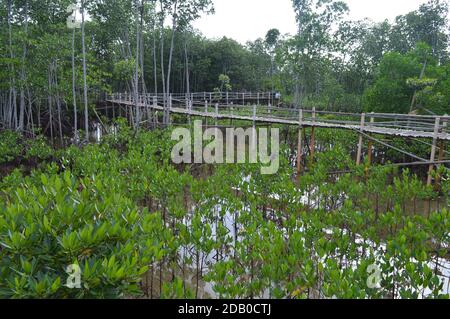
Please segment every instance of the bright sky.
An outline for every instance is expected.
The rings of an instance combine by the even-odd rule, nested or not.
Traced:
[[[272,28],[278,28],[282,34],[287,33],[294,34],[296,30],[295,14],[293,10],[291,0],[213,0],[214,2],[216,11],[215,15],[204,16],[194,23],[194,27],[198,29],[208,38],[219,38],[226,36],[244,43],[250,40],[254,40],[260,37],[264,37],[267,31]],[[343,0],[347,2],[350,8],[350,19],[355,20],[366,18],[379,22],[385,19],[393,20],[396,16],[407,13],[416,9],[423,3],[427,3],[427,0]]]

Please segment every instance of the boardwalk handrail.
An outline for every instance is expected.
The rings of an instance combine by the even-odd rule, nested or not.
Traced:
[[[135,107],[145,107],[163,110],[164,99],[168,99],[172,102],[165,105],[172,105],[169,112],[174,113],[216,118],[275,123],[291,125],[298,125],[300,112],[299,108],[277,107],[271,105],[255,107],[257,100],[253,100],[251,105],[236,103],[227,103],[223,101],[206,99],[205,101],[195,100],[195,96],[207,95],[214,92],[203,92],[205,93],[180,94],[164,95],[160,94],[156,95],[148,94],[138,96],[138,100],[136,102],[132,93],[115,93],[106,97],[107,102]],[[362,128],[362,132],[408,137],[450,140],[450,135],[447,131],[448,123],[450,119],[449,115],[441,116],[382,113],[370,113],[364,114],[321,111],[302,109],[302,126],[308,126],[338,128],[354,130]],[[255,97],[254,93],[242,93],[243,98]],[[264,99],[264,95],[260,93],[255,98]],[[228,92],[229,101],[233,100]],[[176,99],[174,95],[181,98]],[[256,115],[254,113],[256,107]]]

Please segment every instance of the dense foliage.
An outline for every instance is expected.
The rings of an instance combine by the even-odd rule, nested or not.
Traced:
[[[63,135],[76,135],[80,129],[89,130],[89,118],[94,118],[93,103],[102,98],[98,92],[170,93],[183,93],[212,91],[222,84],[218,81],[220,75],[229,76],[231,88],[237,91],[281,91],[284,102],[292,105],[337,111],[370,111],[402,113],[411,112],[444,114],[449,112],[450,102],[448,76],[449,65],[448,38],[448,4],[441,0],[430,0],[414,11],[399,17],[393,22],[374,23],[368,20],[352,21],[346,17],[350,8],[343,2],[335,0],[292,0],[299,28],[296,35],[281,35],[277,29],[270,29],[265,37],[242,45],[231,39],[206,39],[190,25],[201,15],[215,12],[212,0],[147,0],[79,1],[87,18],[80,29],[70,29],[67,24],[68,17],[81,22],[80,14],[74,17],[67,13],[68,6],[78,1],[56,0],[43,3],[35,0],[0,0],[0,6],[0,125],[32,134],[38,127],[48,136],[60,139],[60,144],[64,144]]]
[[[321,153],[313,167],[297,182],[292,180],[293,171],[288,148],[283,151],[280,172],[274,176],[261,175],[259,165],[224,165],[213,167],[187,167],[170,165],[170,153],[173,145],[166,130],[136,134],[122,124],[120,134],[106,137],[103,143],[82,148],[72,147],[55,152],[55,161],[42,165],[28,175],[19,169],[2,179],[0,186],[0,292],[3,297],[44,297],[61,298],[141,296],[151,298],[215,297],[266,298],[448,298],[448,257],[450,217],[447,207],[449,190],[448,175],[444,169],[439,192],[425,186],[407,170],[402,172],[387,166],[374,168],[367,177],[364,167],[355,167],[345,148],[337,146]],[[81,267],[81,289],[66,288],[67,267],[73,264]],[[329,173],[348,169],[355,171],[337,176]],[[373,275],[376,268],[381,273],[379,282]],[[440,196],[441,206],[430,200]]]

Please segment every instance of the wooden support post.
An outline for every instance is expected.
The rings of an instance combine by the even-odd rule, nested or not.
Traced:
[[[228,106],[229,102],[229,93],[227,90],[226,95],[226,103]]]
[[[440,140],[438,160],[438,162],[442,162],[444,160],[444,156],[446,145],[446,140],[442,139],[443,140]],[[445,133],[447,128],[448,122],[445,120],[444,119],[442,132]],[[441,177],[439,174],[436,181],[436,185],[440,187],[441,185]]]
[[[215,124],[216,128],[218,126],[219,110],[219,103],[216,103],[215,106]]]
[[[432,146],[430,159],[430,163],[436,162],[435,161],[437,144],[439,131],[440,125],[440,120],[442,120],[438,117],[435,122],[434,136]],[[432,184],[432,173],[434,168],[434,164],[430,164],[428,173],[427,186],[431,186]]]
[[[256,120],[257,110],[257,106],[255,105],[253,105],[253,126],[256,127]]]
[[[356,164],[358,167],[361,163],[362,152],[363,142],[363,135],[361,134],[360,133],[359,138],[358,150],[357,153]],[[366,114],[364,112],[361,116],[361,123],[360,132],[363,133],[365,124],[365,118]]]
[[[315,128],[316,110],[314,106],[312,116],[313,121],[313,125],[311,129],[310,148],[310,165],[312,166],[314,162],[315,150]]]
[[[303,111],[301,108],[299,111],[299,120],[298,139],[297,159],[297,173],[298,181],[300,184],[300,179],[302,168],[301,166],[302,162],[302,152],[303,148],[302,146],[303,138],[302,134],[303,124]]]
[[[188,102],[188,123],[190,127],[191,125],[191,119],[193,104],[193,100],[189,99]]]
[[[311,129],[310,147],[310,166],[312,166],[314,162],[315,152],[315,129],[314,125]]]
[[[209,101],[205,100],[205,113],[208,114],[208,102]]]
[[[260,105],[260,93],[257,93],[257,105]]]
[[[370,139],[369,138],[368,145],[368,164],[365,171],[366,175],[366,178],[370,177],[369,176],[369,170],[372,163],[373,149],[373,141]],[[372,117],[371,116],[370,121],[371,124],[374,123],[374,118]]]
[[[116,105],[117,104],[113,103],[113,120],[117,119],[116,118]]]

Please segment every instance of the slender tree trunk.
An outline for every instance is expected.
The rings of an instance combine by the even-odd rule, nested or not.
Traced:
[[[50,135],[52,143],[53,144],[54,143],[53,124],[53,108],[52,89],[52,84],[51,77],[52,67],[53,66],[49,65],[48,74],[48,101],[49,117],[49,121]]]
[[[135,66],[134,89],[134,97],[135,115],[136,115],[134,128],[137,130],[139,129],[140,115],[140,111],[138,102],[139,92],[139,64],[140,38],[140,34],[139,11],[139,4],[138,0],[135,0],[135,4],[136,8],[135,7],[136,31],[136,57]]]
[[[82,44],[83,66],[83,71],[84,93],[84,97],[85,117],[85,135],[86,141],[89,141],[89,118],[88,101],[87,78],[86,57],[85,34],[85,0],[81,0],[82,9],[81,7],[82,21],[81,27],[82,35]]]
[[[190,96],[190,73],[189,66],[188,47],[188,40],[187,38],[188,34],[187,29],[186,27],[185,33],[184,50],[185,60],[186,78],[186,92],[188,100]]]
[[[9,128],[13,128],[16,129],[18,125],[17,124],[17,95],[15,85],[15,69],[14,64],[11,63],[10,86],[9,110],[8,120]],[[11,0],[8,0],[8,23],[9,45],[10,57],[12,61],[15,56],[13,51],[12,42],[12,5]]]
[[[55,61],[54,64],[53,82],[56,89],[56,101],[58,116],[58,127],[60,142],[60,146],[63,147],[64,145],[63,135],[62,124],[61,105],[61,101],[59,93],[58,79],[57,76],[57,64]]]
[[[169,53],[169,58],[167,76],[167,81],[166,86],[167,98],[171,94],[170,87],[171,74],[172,64],[174,45],[175,34],[177,26],[177,9],[178,1],[175,1],[173,15],[173,22],[171,39],[171,43]],[[169,107],[166,107],[165,114],[166,119],[166,123],[164,124],[169,124],[170,112]]]
[[[73,97],[74,119],[74,137],[76,143],[78,139],[78,116],[77,105],[76,84],[76,79],[75,58],[75,41],[76,29],[74,26],[72,36],[72,93]]]
[[[29,108],[28,117],[28,124],[29,130],[34,138],[35,135],[33,113],[33,111],[32,104],[33,106],[32,97],[29,89],[27,86],[28,104]]]
[[[145,5],[144,0],[141,1],[140,22],[140,59],[141,73],[142,71],[141,78],[141,91],[144,95],[147,91],[147,90],[145,78],[144,57],[145,51],[145,46],[143,33],[144,21],[144,17],[145,9],[144,5]]]
[[[167,80],[166,89],[168,94],[170,94],[170,84],[172,64],[173,55],[174,47],[175,34],[177,26],[178,19],[177,16],[177,11],[178,1],[175,1],[174,7],[173,18],[172,32],[171,39],[171,44],[169,54],[168,70],[167,75]]]
[[[160,25],[160,48],[161,62],[160,60],[161,68],[162,82],[163,104],[164,111],[163,118],[163,125],[167,124],[166,113],[166,93],[165,76],[164,55],[164,6],[163,1],[160,1],[161,10]]]
[[[157,97],[158,91],[158,87],[157,68],[157,61],[156,42],[156,27],[154,22],[153,29],[153,58],[154,76],[154,92]]]
[[[23,46],[22,64],[21,73],[20,96],[19,122],[18,130],[23,132],[24,128],[25,106],[25,97],[26,75],[26,67],[25,67],[27,52],[28,29],[28,0],[25,3],[25,38]]]

